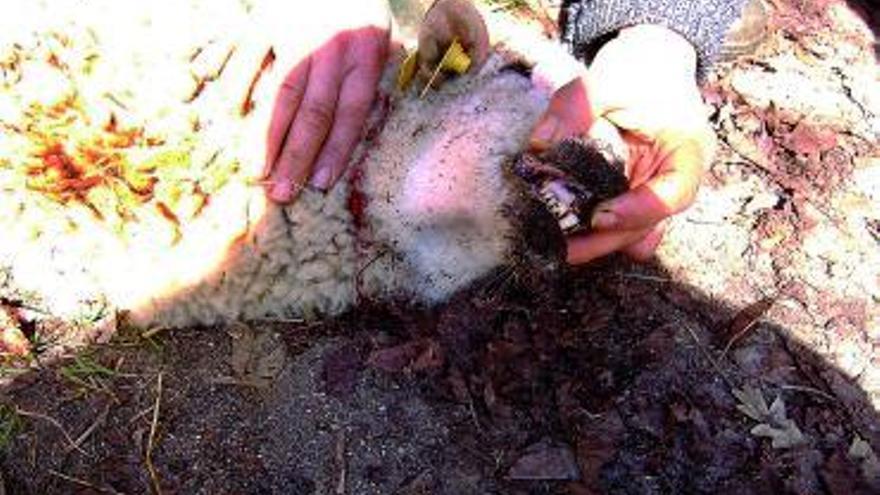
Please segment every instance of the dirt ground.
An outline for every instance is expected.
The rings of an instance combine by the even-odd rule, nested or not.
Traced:
[[[655,262],[641,266],[616,257],[576,270],[545,287],[477,287],[434,310],[368,303],[340,318],[318,323],[271,321],[222,328],[140,331],[121,325],[111,340],[45,366],[39,358],[25,372],[9,363],[0,408],[0,493],[361,494],[628,494],[704,493],[849,495],[880,492],[880,188],[880,53],[876,7],[836,0],[772,0],[769,36],[754,54],[717,66],[703,89],[719,139],[719,150],[694,207],[675,218]],[[3,310],[24,310],[0,292]]]

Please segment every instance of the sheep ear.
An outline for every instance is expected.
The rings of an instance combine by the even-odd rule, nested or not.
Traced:
[[[429,80],[445,60],[448,64],[450,49],[457,50],[470,61],[463,71],[479,68],[488,58],[489,50],[489,33],[482,16],[469,0],[437,0],[427,12],[419,28],[418,53],[418,75],[425,80]],[[464,59],[460,56],[451,58]]]

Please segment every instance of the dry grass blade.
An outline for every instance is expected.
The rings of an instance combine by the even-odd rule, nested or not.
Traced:
[[[733,388],[733,383],[721,367],[717,360],[715,360],[706,348],[693,329],[689,325],[685,324],[684,327],[689,333],[700,351],[709,362],[715,370],[730,388]]]
[[[168,327],[160,325],[152,327],[141,333],[141,337],[145,339],[149,339],[166,330],[168,330]]]
[[[65,451],[68,453],[75,448],[79,448],[97,428],[99,426],[105,421],[109,413],[110,409],[109,403],[107,406],[91,425],[75,440],[74,444]]]
[[[14,411],[19,415],[43,420],[51,424],[62,433],[65,440],[69,445],[71,450],[76,450],[84,455],[88,456],[89,454],[80,447],[71,437],[60,423],[50,416],[25,410],[18,408]]]
[[[129,420],[127,424],[130,425],[148,414],[153,411],[153,406],[148,407],[142,410],[136,414],[130,419]]]
[[[830,394],[813,387],[794,385],[783,384],[779,386],[782,390],[786,390],[802,392],[812,394],[814,395],[835,403],[842,407],[842,404],[838,398]]]
[[[121,495],[120,493],[110,488],[102,487],[93,484],[89,482],[51,469],[50,468],[47,472],[51,475],[82,487],[102,493],[106,493],[116,495]]]
[[[150,475],[154,493],[158,495],[162,494],[161,486],[158,474],[152,461],[152,453],[155,443],[155,438],[160,410],[162,391],[163,377],[164,373],[160,372],[157,377],[156,398],[153,409],[153,413],[145,458],[145,462]]]

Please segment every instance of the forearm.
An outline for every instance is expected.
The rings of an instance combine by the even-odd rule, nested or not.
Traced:
[[[728,28],[739,15],[746,0],[699,0],[684,2],[673,0],[564,0],[560,22],[563,32],[563,38],[576,56],[583,58],[589,53],[595,42],[626,27],[641,24],[658,24],[676,31],[693,45],[697,53],[700,69],[704,70],[714,62]]]

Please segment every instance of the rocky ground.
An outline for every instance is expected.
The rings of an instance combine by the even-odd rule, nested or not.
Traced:
[[[656,261],[644,266],[614,258],[574,271],[550,287],[482,286],[430,312],[367,304],[342,318],[317,324],[275,321],[221,328],[139,331],[121,326],[110,341],[53,364],[32,363],[30,373],[9,368],[0,411],[0,468],[6,493],[337,493],[462,494],[473,493],[745,493],[851,494],[880,492],[880,188],[880,88],[876,17],[870,6],[839,1],[772,0],[769,36],[752,55],[718,66],[703,89],[721,145],[694,208],[676,218]],[[540,7],[542,2],[509,2],[506,8]],[[28,310],[1,299],[8,315]]]

